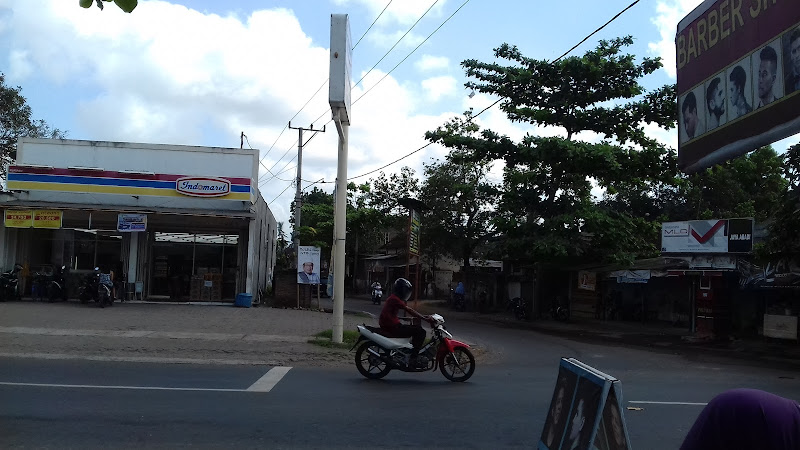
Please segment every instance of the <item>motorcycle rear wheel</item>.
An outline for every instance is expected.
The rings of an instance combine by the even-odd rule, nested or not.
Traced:
[[[387,375],[391,370],[391,366],[383,359],[368,351],[368,349],[372,349],[382,356],[386,356],[386,351],[373,342],[368,341],[361,345],[357,350],[355,356],[355,363],[358,370],[363,376],[369,379],[380,379]]]
[[[445,354],[441,361],[440,368],[441,373],[449,380],[455,382],[463,382],[467,380],[474,374],[475,368],[475,359],[470,350],[464,347],[457,347],[450,353]]]

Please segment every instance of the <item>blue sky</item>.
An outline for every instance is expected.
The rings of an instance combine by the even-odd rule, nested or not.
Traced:
[[[350,16],[352,40],[355,44],[388,3],[389,7],[353,52],[353,84],[374,66],[436,0],[343,0],[207,0],[141,1],[133,14],[124,14],[111,4],[104,10],[79,8],[77,0],[0,0],[0,68],[10,85],[21,86],[36,117],[68,132],[68,138],[239,147],[239,135],[243,130],[253,148],[261,149],[262,160],[260,189],[279,221],[288,221],[295,167],[297,131],[284,128],[294,115],[293,125],[321,127],[328,122],[327,85],[312,97],[328,76],[330,13],[344,13]],[[352,109],[348,176],[359,175],[390,162],[424,145],[423,134],[471,107],[478,112],[496,99],[482,95],[468,96],[461,62],[466,59],[493,61],[493,49],[505,42],[518,46],[526,57],[554,59],[630,4],[632,0],[525,0],[439,0],[417,25],[353,91],[353,100],[375,85]],[[674,81],[674,36],[677,22],[701,0],[643,0],[571,53],[576,56],[595,46],[598,40],[632,34],[637,41],[630,51],[637,56],[662,56],[669,67],[643,80],[650,90]],[[315,180],[335,180],[337,133],[331,123],[326,133],[316,136],[303,150],[303,187]],[[480,124],[518,139],[526,133],[558,134],[561,130],[544,130],[508,122],[496,108],[479,117]],[[388,173],[407,165],[421,172],[422,163],[444,156],[446,150],[432,146],[384,170]],[[651,129],[652,135],[676,148],[677,133]],[[409,53],[461,6],[460,10],[410,57]],[[798,140],[792,137],[775,145],[780,151]],[[406,56],[407,60],[375,87],[384,75]],[[332,191],[332,184],[320,184],[323,189]]]

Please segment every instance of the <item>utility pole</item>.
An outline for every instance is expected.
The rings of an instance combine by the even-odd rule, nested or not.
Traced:
[[[321,129],[314,129],[313,124],[308,128],[298,127],[292,127],[290,121],[289,123],[288,128],[298,130],[298,155],[297,164],[296,187],[295,203],[294,222],[294,237],[293,241],[295,257],[296,260],[299,249],[299,232],[301,217],[301,213],[302,199],[301,195],[302,187],[301,189],[302,150],[304,145],[303,136],[303,131],[325,132],[325,126]]]

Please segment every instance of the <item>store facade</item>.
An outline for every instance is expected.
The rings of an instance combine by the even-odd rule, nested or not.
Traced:
[[[63,265],[69,268],[71,294],[77,289],[77,279],[97,267],[114,270],[123,281],[124,295],[148,299],[204,301],[232,301],[238,293],[257,294],[271,282],[276,255],[277,223],[257,188],[258,150],[166,145],[25,138],[19,142],[16,162],[8,168],[7,191],[0,200],[6,215],[0,235],[0,262],[5,269],[22,263],[24,294],[31,293],[36,276]]]

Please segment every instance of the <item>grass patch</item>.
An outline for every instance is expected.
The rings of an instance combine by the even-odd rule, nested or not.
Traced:
[[[332,330],[330,329],[318,333],[311,339],[307,342],[323,347],[330,348],[343,348],[348,349],[352,347],[358,339],[359,335],[358,331],[350,330],[343,330],[343,341],[341,344],[332,342]]]

